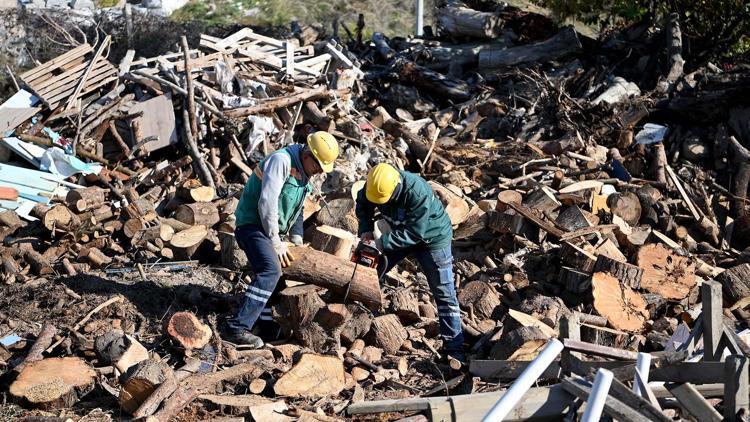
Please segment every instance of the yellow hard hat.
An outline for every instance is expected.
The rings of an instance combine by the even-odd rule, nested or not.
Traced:
[[[333,135],[325,131],[318,131],[307,136],[307,145],[325,173],[330,173],[333,169],[334,163],[339,154],[339,146]]]
[[[377,204],[383,204],[389,201],[400,180],[400,176],[397,169],[390,165],[385,163],[381,163],[372,168],[368,174],[366,185],[366,198],[371,202]]]

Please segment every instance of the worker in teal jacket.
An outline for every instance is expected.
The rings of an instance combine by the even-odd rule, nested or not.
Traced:
[[[295,144],[272,153],[256,166],[243,191],[235,213],[236,221],[235,239],[246,254],[255,276],[247,288],[243,301],[236,315],[227,321],[226,339],[232,342],[258,348],[263,346],[263,341],[251,332],[276,287],[283,267],[288,266],[294,258],[281,236],[289,233],[293,226],[299,225],[305,197],[313,189],[308,179],[315,174],[331,172],[339,151],[338,143],[330,133],[321,131],[309,135],[306,145]]]
[[[441,202],[427,182],[416,174],[398,170],[389,164],[381,163],[371,169],[368,175],[365,187],[359,191],[356,204],[356,213],[359,223],[358,233],[362,239],[372,239],[377,211],[389,224],[392,230],[375,240],[377,247],[384,253],[386,260],[381,260],[379,271],[387,272],[408,255],[414,255],[426,276],[430,288],[437,305],[441,333],[444,343],[444,349],[448,355],[461,361],[465,359],[459,306],[456,295],[452,267],[451,243],[453,232],[450,220]]]

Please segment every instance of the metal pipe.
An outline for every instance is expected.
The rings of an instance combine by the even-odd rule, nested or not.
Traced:
[[[649,373],[651,360],[652,356],[648,353],[639,352],[636,362],[636,368],[640,374],[642,379],[644,383],[648,383]],[[638,376],[634,376],[633,390],[637,395],[642,396],[642,392],[646,386],[641,386]]]
[[[597,422],[600,420],[603,408],[606,401],[613,378],[613,373],[609,370],[602,368],[600,368],[597,372],[591,393],[587,401],[585,410],[580,422]]]
[[[540,353],[527,367],[518,378],[489,411],[482,420],[482,422],[495,422],[502,421],[505,416],[509,413],[546,369],[555,359],[560,354],[564,347],[559,340],[552,338],[548,342],[544,348]]]
[[[416,26],[415,30],[416,36],[421,37],[423,34],[423,13],[424,5],[423,0],[417,0],[416,5]]]

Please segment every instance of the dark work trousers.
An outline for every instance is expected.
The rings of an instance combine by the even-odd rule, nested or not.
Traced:
[[[227,324],[230,329],[250,331],[259,318],[276,287],[282,273],[282,269],[271,240],[264,232],[261,225],[247,225],[236,228],[235,237],[238,244],[247,256],[250,265],[255,275],[247,289],[241,305],[236,315],[228,320]]]
[[[456,295],[452,265],[453,258],[450,245],[442,248],[432,249],[425,247],[414,247],[385,253],[387,260],[386,273],[407,256],[412,255],[416,258],[426,277],[431,291],[437,305],[441,337],[443,338],[445,351],[455,357],[464,357],[463,346],[464,339],[461,324],[459,303]]]

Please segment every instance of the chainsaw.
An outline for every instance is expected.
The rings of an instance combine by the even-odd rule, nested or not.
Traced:
[[[377,269],[381,259],[384,261],[383,272],[378,274],[378,280],[380,281],[384,275],[387,268],[387,258],[377,247],[374,239],[368,239],[364,240],[361,240],[351,254],[351,261],[356,263],[344,298],[345,303],[350,291],[352,282],[356,274],[358,266],[361,265],[365,267]]]

